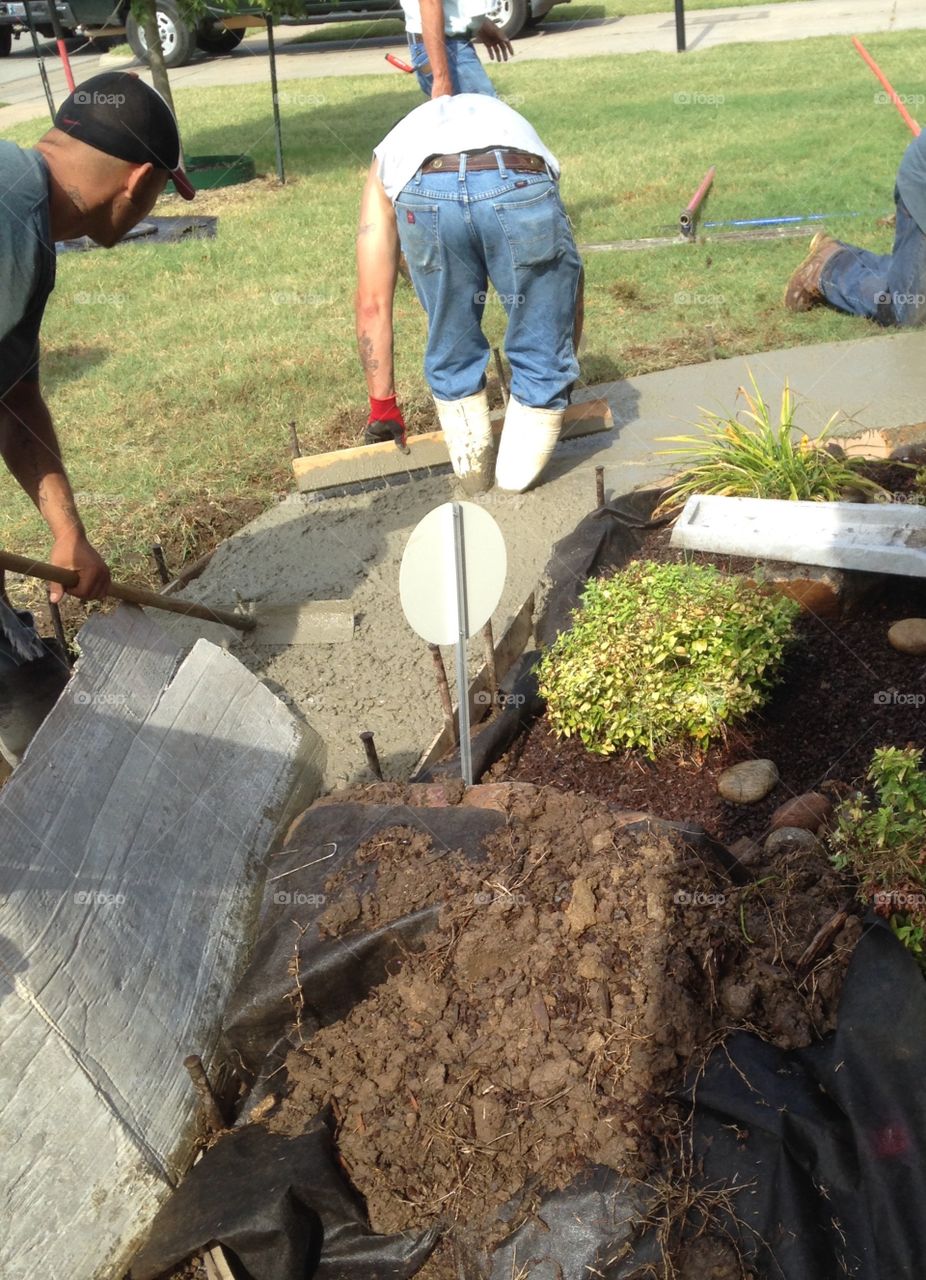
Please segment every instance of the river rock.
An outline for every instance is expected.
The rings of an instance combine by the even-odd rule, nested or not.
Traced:
[[[816,834],[827,822],[832,812],[833,805],[828,797],[818,792],[809,792],[785,802],[775,810],[770,819],[770,829],[774,831],[783,828],[800,828]]]
[[[717,781],[717,787],[720,795],[728,801],[739,804],[753,804],[765,798],[780,780],[778,770],[773,761],[764,759],[744,761],[732,766],[721,773]]]
[[[893,623],[888,632],[888,640],[892,647],[900,652],[914,656],[921,656],[926,655],[926,619],[918,618],[909,618]]]
[[[757,841],[745,836],[739,838],[729,846],[729,850],[742,866],[752,866],[760,861],[762,854],[762,847]]]
[[[819,847],[819,841],[813,833],[803,828],[787,827],[780,827],[769,835],[765,841],[764,848],[766,855],[771,856],[799,851],[810,852]]]

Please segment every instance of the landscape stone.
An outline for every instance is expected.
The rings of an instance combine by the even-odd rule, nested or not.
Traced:
[[[892,647],[899,652],[914,656],[921,656],[926,655],[926,619],[918,618],[909,618],[893,623],[888,632],[888,640]]]
[[[786,801],[774,811],[769,822],[772,832],[781,828],[800,828],[816,834],[827,822],[832,812],[833,805],[828,797],[818,792],[809,792]]]
[[[803,828],[787,827],[781,827],[771,833],[767,838],[764,845],[765,854],[772,856],[799,851],[810,852],[818,848],[819,842],[816,836],[811,832]]]
[[[717,781],[718,792],[725,799],[736,804],[753,804],[765,798],[779,782],[779,772],[773,761],[765,759],[759,759],[740,762],[723,771]]]

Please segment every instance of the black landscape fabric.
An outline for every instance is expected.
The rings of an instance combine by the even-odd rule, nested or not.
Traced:
[[[730,1225],[743,1251],[770,1280],[823,1280],[850,1275],[855,1280],[904,1280],[922,1276],[926,1241],[926,983],[916,961],[882,921],[870,921],[851,962],[841,997],[837,1029],[830,1037],[801,1051],[779,1052],[750,1034],[738,1033],[713,1055],[695,1091],[695,1147],[707,1184],[744,1187],[734,1201],[737,1222]]]

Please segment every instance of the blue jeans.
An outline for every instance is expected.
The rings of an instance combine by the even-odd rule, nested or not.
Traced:
[[[453,85],[453,93],[479,93],[494,97],[498,95],[478,56],[471,39],[459,37],[452,37],[448,35],[445,39],[448,63]],[[433,76],[418,69],[428,59],[423,40],[409,38],[408,43],[412,64],[415,68],[419,85],[426,96],[430,99],[433,86]]]
[[[854,246],[846,246],[831,257],[823,268],[819,286],[827,302],[840,310],[872,319],[882,325],[914,326],[926,323],[926,236],[911,215],[895,188],[896,223],[894,244],[891,254],[880,255]]]
[[[511,173],[499,164],[499,169],[466,173],[462,162],[460,171],[419,174],[399,194],[395,206],[399,235],[416,292],[429,317],[429,331],[424,367],[428,384],[436,398],[454,401],[481,391],[490,348],[481,326],[490,280],[509,318],[504,345],[511,367],[511,392],[524,406],[564,408],[579,371],[573,347],[573,329],[581,262],[555,181],[546,173]]]

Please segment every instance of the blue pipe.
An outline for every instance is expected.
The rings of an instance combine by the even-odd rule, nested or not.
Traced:
[[[833,220],[863,216],[860,212],[842,213],[803,215],[793,215],[777,217],[748,219],[735,219],[704,222],[701,227],[744,226],[765,226],[829,220]]]

